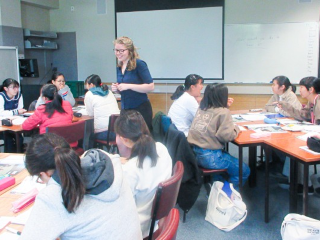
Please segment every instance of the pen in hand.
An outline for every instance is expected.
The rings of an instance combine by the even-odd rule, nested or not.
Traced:
[[[5,229],[10,232],[18,235],[21,235],[21,231],[19,231],[15,229],[8,227],[5,228]]]

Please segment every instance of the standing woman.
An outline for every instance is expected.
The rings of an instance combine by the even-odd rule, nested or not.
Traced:
[[[20,90],[19,92],[19,83],[15,80],[11,78],[8,78],[4,80],[0,89],[0,116],[3,117],[9,117],[25,113],[26,111],[23,107],[23,98],[21,92]],[[15,135],[11,133],[7,133],[5,141],[5,148],[6,152],[16,152],[15,137]],[[21,147],[23,144],[23,138],[21,134],[18,136],[20,137]],[[23,149],[18,149],[19,152]]]
[[[172,160],[166,147],[160,142],[155,143],[151,136],[146,124],[140,113],[136,111],[124,111],[126,112],[121,112],[120,117],[115,121],[116,140],[123,163],[122,167],[125,177],[129,183],[135,200],[140,222],[143,238],[147,237],[149,233],[151,222],[151,211],[156,190],[160,182],[164,181],[171,177],[172,167]]]
[[[47,82],[53,84],[57,87],[59,95],[61,96],[63,100],[68,101],[73,107],[75,104],[75,100],[71,91],[68,85],[65,84],[65,79],[63,74],[59,72],[57,72],[53,74],[50,81]],[[45,101],[44,103],[41,96],[40,96],[36,104],[36,108],[40,105],[45,103]]]
[[[194,74],[189,74],[185,79],[184,85],[178,86],[175,92],[171,97],[172,100],[174,100],[169,110],[168,115],[179,131],[182,131],[187,138],[188,132],[194,117],[199,106],[197,99],[201,96],[201,90],[203,89],[203,85],[204,81],[202,77],[198,75]]]
[[[56,86],[52,84],[47,84],[43,86],[41,94],[42,101],[46,103],[40,106],[39,106],[31,116],[23,122],[22,127],[23,130],[31,130],[35,128],[39,125],[40,130],[40,134],[46,133],[46,127],[55,124],[65,124],[72,123],[73,115],[72,107],[69,102],[62,100],[61,96],[58,93]]]
[[[54,134],[48,133],[34,137],[30,143],[26,153],[25,164],[30,175],[37,176],[47,185],[37,196],[29,218],[22,233],[21,240],[42,239],[59,239],[63,240],[74,239],[82,240],[89,239],[101,240],[110,239],[142,239],[138,216],[132,194],[128,185],[124,180],[120,161],[118,155],[112,156],[102,151],[93,149],[85,153],[80,160],[76,153],[63,138]]]
[[[272,90],[274,94],[267,103],[265,107],[265,109],[269,112],[276,112],[288,117],[291,115],[285,111],[284,110],[277,107],[276,103],[280,101],[286,102],[291,104],[294,108],[299,109],[303,108],[295,93],[296,89],[296,87],[290,83],[289,79],[287,77],[283,76],[276,76],[272,81]]]
[[[239,185],[239,160],[223,150],[225,143],[232,141],[237,137],[240,131],[238,126],[234,125],[228,106],[228,88],[223,84],[208,84],[205,90],[204,96],[200,104],[200,106],[192,123],[188,136],[188,142],[193,145],[193,149],[199,166],[210,169],[227,169],[227,172],[230,177],[230,182],[233,183],[235,188],[238,189]],[[250,173],[249,167],[243,162],[243,176],[242,183],[245,183]]]
[[[116,99],[111,91],[110,92],[107,85],[103,85],[101,79],[98,75],[92,74],[85,80],[85,84],[88,91],[85,96],[84,102],[88,115],[94,117],[94,134],[90,137],[91,139],[89,148],[92,148],[94,144],[93,143],[95,139],[106,140],[108,132],[109,118],[111,114],[119,114],[119,110],[118,105]],[[114,132],[110,132],[110,140],[115,140],[116,136]]]
[[[320,124],[320,103],[317,103],[320,101],[319,97],[320,89],[320,79],[315,77],[306,77],[302,79],[299,84],[300,86],[300,93],[301,97],[308,100],[308,102],[306,106],[302,108],[297,108],[289,102],[279,101],[278,107],[289,113],[290,117],[296,118],[296,119],[310,122],[314,124]]]
[[[140,59],[137,51],[131,39],[127,37],[118,37],[114,42],[114,50],[117,60],[117,83],[112,83],[112,91],[115,92],[119,91],[121,95],[121,109],[127,110],[131,109],[140,112],[144,119],[150,131],[151,131],[152,127],[152,117],[153,117],[151,104],[148,98],[147,93],[154,90],[154,84],[147,65],[144,61]]]

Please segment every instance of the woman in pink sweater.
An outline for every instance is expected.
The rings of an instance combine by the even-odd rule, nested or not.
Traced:
[[[40,130],[40,134],[46,133],[46,127],[55,124],[63,124],[72,123],[73,113],[71,104],[67,101],[62,100],[62,97],[58,93],[57,87],[52,84],[47,84],[43,86],[41,93],[42,93],[42,97],[46,104],[41,105],[35,110],[34,114],[29,117],[22,125],[22,130],[31,130],[35,128],[39,125]]]

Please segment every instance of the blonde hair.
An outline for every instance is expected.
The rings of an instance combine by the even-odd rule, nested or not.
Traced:
[[[120,37],[113,41],[114,45],[117,44],[123,44],[129,52],[129,60],[127,64],[127,70],[130,71],[135,69],[136,67],[136,59],[140,58],[139,57],[139,55],[134,45],[132,40],[128,37],[122,36],[124,37]],[[123,62],[116,60],[118,61],[117,64],[118,67],[122,67],[123,63]]]

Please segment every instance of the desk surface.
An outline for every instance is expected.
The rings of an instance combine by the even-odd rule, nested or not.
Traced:
[[[21,132],[23,131],[22,126],[23,125],[15,125],[11,126],[0,126],[0,132],[3,131]],[[77,117],[73,116],[73,120],[72,120],[73,122],[89,120],[89,119],[93,119],[93,116],[84,115],[80,117]]]

